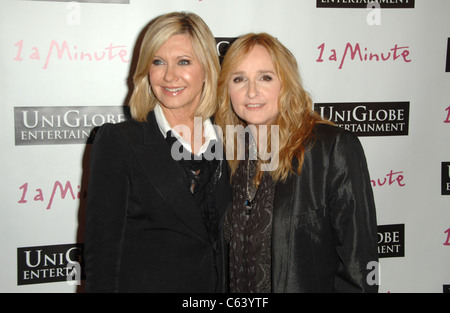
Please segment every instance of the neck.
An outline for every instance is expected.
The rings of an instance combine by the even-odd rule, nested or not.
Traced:
[[[186,141],[191,144],[191,150],[194,154],[198,154],[199,151],[204,142],[203,131],[203,121],[201,117],[194,117],[194,112],[180,109],[176,110],[173,110],[162,107],[163,113],[165,117],[171,128],[172,128]]]
[[[256,157],[263,159],[261,160],[266,160],[269,158],[268,145],[269,147],[268,138],[268,130],[270,126],[264,127],[266,125],[263,125],[263,127],[255,125],[251,125],[250,130],[251,134],[253,138],[253,144],[257,154],[251,157],[257,158]]]
[[[167,121],[172,128],[177,126],[180,125],[184,125],[190,127],[194,125],[194,116],[193,112],[189,110],[177,109],[168,109],[163,106],[161,106],[162,111]]]

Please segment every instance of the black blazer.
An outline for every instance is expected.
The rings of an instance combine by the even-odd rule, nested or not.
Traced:
[[[189,190],[182,169],[171,157],[170,148],[159,130],[153,110],[148,115],[147,122],[142,123],[132,120],[117,124],[105,124],[98,130],[91,152],[84,254],[85,258],[86,292],[213,292],[220,291],[221,265],[217,254],[220,249],[210,241],[200,210]],[[216,171],[213,193],[218,214],[221,219],[231,199],[228,168],[225,160],[222,160]]]
[[[306,151],[301,175],[291,175],[285,183],[276,184],[273,213],[272,262],[272,292],[376,292],[379,287],[375,284],[367,284],[367,276],[372,280],[373,261],[378,262],[377,241],[377,229],[375,204],[364,152],[359,140],[355,135],[338,127],[321,124],[316,126],[313,146]]]

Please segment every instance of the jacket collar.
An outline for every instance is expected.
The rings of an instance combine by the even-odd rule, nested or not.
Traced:
[[[147,122],[143,124],[143,145],[135,145],[133,148],[146,175],[151,183],[168,205],[168,209],[171,209],[183,224],[199,237],[209,241],[208,236],[202,217],[200,209],[186,186],[187,182],[185,178],[182,170],[176,161],[172,158],[170,148],[160,131],[157,124],[154,112],[150,111],[147,117]]]
[[[177,130],[170,126],[166,118],[160,105],[157,103],[153,111],[154,113],[156,122],[160,131],[165,138],[168,132],[171,131],[178,140],[180,141],[187,151],[191,152],[191,147],[190,143],[185,140],[178,134]],[[206,119],[202,124],[204,131],[205,138],[205,142],[200,149],[199,154],[205,152],[207,148],[211,141],[218,141],[217,137],[216,132],[210,119]],[[191,138],[196,135],[194,129],[194,134],[191,134]]]

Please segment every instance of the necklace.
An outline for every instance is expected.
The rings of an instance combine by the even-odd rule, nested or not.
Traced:
[[[251,212],[253,206],[255,202],[256,195],[256,191],[253,198],[251,197],[249,188],[250,176],[250,168],[249,163],[250,165],[250,159],[248,159],[247,162],[247,175],[246,188],[247,198],[245,202],[246,211],[246,215],[249,216]]]
[[[256,155],[256,159],[259,160],[259,158],[257,146],[255,141],[252,135],[250,135],[249,139],[249,143],[247,161],[247,173],[246,190],[246,194],[247,198],[245,201],[246,215],[249,216],[252,210],[255,200],[258,189],[256,185],[255,186],[255,190],[253,198],[250,193],[250,159],[254,158]],[[255,170],[254,167],[253,170]]]

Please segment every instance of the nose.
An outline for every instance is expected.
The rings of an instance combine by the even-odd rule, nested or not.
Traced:
[[[256,82],[252,80],[248,82],[248,86],[247,93],[248,98],[252,99],[256,97],[258,94],[258,87]]]
[[[165,75],[164,76],[164,80],[167,82],[173,82],[178,80],[178,76],[177,71],[175,67],[176,66],[172,66],[168,65],[166,69]]]

